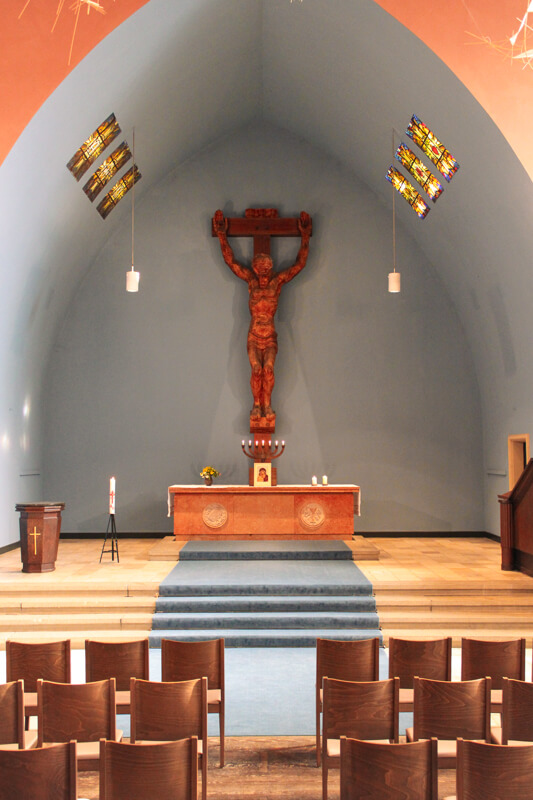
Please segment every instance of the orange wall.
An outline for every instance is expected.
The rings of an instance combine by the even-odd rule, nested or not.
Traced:
[[[374,0],[427,44],[447,65],[466,86],[495,122],[529,173],[533,178],[533,63],[523,68],[525,62],[507,57],[474,37],[487,37],[492,41],[510,49],[509,37],[516,32],[531,0],[449,0],[445,3],[440,0]],[[533,49],[533,30],[529,35],[529,48]],[[533,17],[529,21],[533,26]]]
[[[450,0],[446,4],[438,0],[375,0],[386,10],[426,43],[449,67],[467,87],[497,124],[533,178],[533,149],[530,144],[533,127],[533,69],[518,61],[511,61],[475,39],[471,33],[505,43],[518,26],[517,18],[522,18],[530,0]],[[0,105],[3,122],[0,127],[0,164],[39,107],[83,57],[110,32],[149,0],[100,0],[107,13],[102,15],[92,10],[89,15],[82,11],[77,28],[71,65],[67,64],[75,19],[70,0],[66,0],[54,33],[50,32],[54,21],[58,0],[30,0],[20,20],[17,16],[27,0],[11,0],[2,11],[2,24],[0,28]],[[533,31],[530,40],[533,49]]]
[[[70,67],[68,61],[75,19],[71,0],[65,0],[55,31],[51,33],[59,0],[30,0],[20,19],[18,17],[27,0],[10,0],[2,7],[0,31],[0,104],[1,114],[0,137],[0,164],[4,160],[20,134],[42,104],[69,73],[87,54],[90,50],[134,12],[149,0],[99,0],[107,14],[100,14],[92,9],[88,15],[82,8],[78,22]]]

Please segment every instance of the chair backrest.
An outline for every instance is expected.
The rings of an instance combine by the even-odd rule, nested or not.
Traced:
[[[461,642],[461,680],[470,680],[490,676],[492,680],[492,688],[502,689],[502,678],[506,677],[519,680],[525,680],[525,638],[520,638],[496,641],[491,641],[463,638]]]
[[[400,688],[412,688],[414,675],[437,680],[451,680],[451,663],[452,641],[451,637],[427,640],[408,640],[389,637],[389,677],[400,677]]]
[[[324,639],[317,638],[316,643],[317,652],[316,659],[316,685],[318,691],[322,686],[322,680],[324,676],[345,681],[375,681],[379,679],[379,637],[369,639],[349,641]]]
[[[38,800],[76,800],[77,792],[76,743],[71,742],[41,748],[22,750],[0,750],[0,800],[10,800],[14,798]]]
[[[192,680],[207,676],[209,689],[224,689],[224,639],[219,639],[195,642],[187,642],[175,640],[161,639],[162,681],[168,682]]]
[[[451,740],[461,737],[465,739],[476,739],[490,742],[490,698],[491,682],[490,678],[459,682],[439,681],[414,677],[414,697],[413,730],[415,740],[434,737],[447,740]]]
[[[158,800],[197,800],[198,748],[198,741],[196,737],[161,743],[137,744],[112,742],[100,740],[100,800],[146,800],[146,798],[158,798]]]
[[[340,800],[366,800],[371,797],[383,800],[426,800],[438,800],[437,738],[409,743],[376,743],[341,737],[340,752]]]
[[[463,740],[459,738],[457,742],[457,800],[500,800],[505,797],[514,800],[530,800],[533,796],[533,745],[504,746]]]
[[[146,740],[158,741],[174,740],[196,736],[204,743],[204,749],[207,743],[207,677],[194,680],[175,682],[160,682],[131,679],[131,743]]]
[[[19,748],[24,748],[24,717],[23,684],[22,680],[19,680],[0,685],[0,745],[12,744],[17,743]]]
[[[129,691],[131,677],[149,680],[149,640],[145,639],[126,641],[107,641],[85,640],[85,649],[86,682],[97,681],[114,677],[117,691]]]
[[[506,745],[509,740],[529,741],[533,742],[533,683],[504,678],[503,683],[502,718],[502,744]]]
[[[20,642],[11,640],[6,640],[6,678],[8,682],[21,679],[24,681],[24,692],[37,692],[36,683],[38,679],[64,683],[71,683],[71,648],[70,639],[58,641],[39,643]]]
[[[398,742],[399,706],[399,679],[395,678],[382,681],[357,682],[332,679],[326,676],[323,680],[323,749],[327,748],[327,739],[338,739],[342,736],[361,739],[386,739]]]
[[[38,706],[38,747],[48,742],[63,742],[73,740],[81,742],[97,741],[103,738],[116,740],[115,678],[101,681],[81,684],[63,684],[39,680],[37,684]]]

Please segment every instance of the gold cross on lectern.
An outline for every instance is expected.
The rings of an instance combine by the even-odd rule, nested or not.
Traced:
[[[35,525],[34,527],[34,531],[29,533],[29,537],[34,537],[34,555],[38,554],[37,553],[37,548],[36,544],[37,540],[37,537],[41,535],[41,534],[37,532],[36,527]]]

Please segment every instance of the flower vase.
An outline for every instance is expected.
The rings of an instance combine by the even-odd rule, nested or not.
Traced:
[[[208,486],[212,485],[213,479],[211,475],[207,476],[205,476],[204,479],[205,485]]]

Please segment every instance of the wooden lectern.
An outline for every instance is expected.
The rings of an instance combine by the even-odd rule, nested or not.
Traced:
[[[57,557],[61,523],[61,511],[65,508],[65,503],[40,503],[16,504],[16,510],[19,514],[22,571],[29,573],[38,573],[54,571]]]

